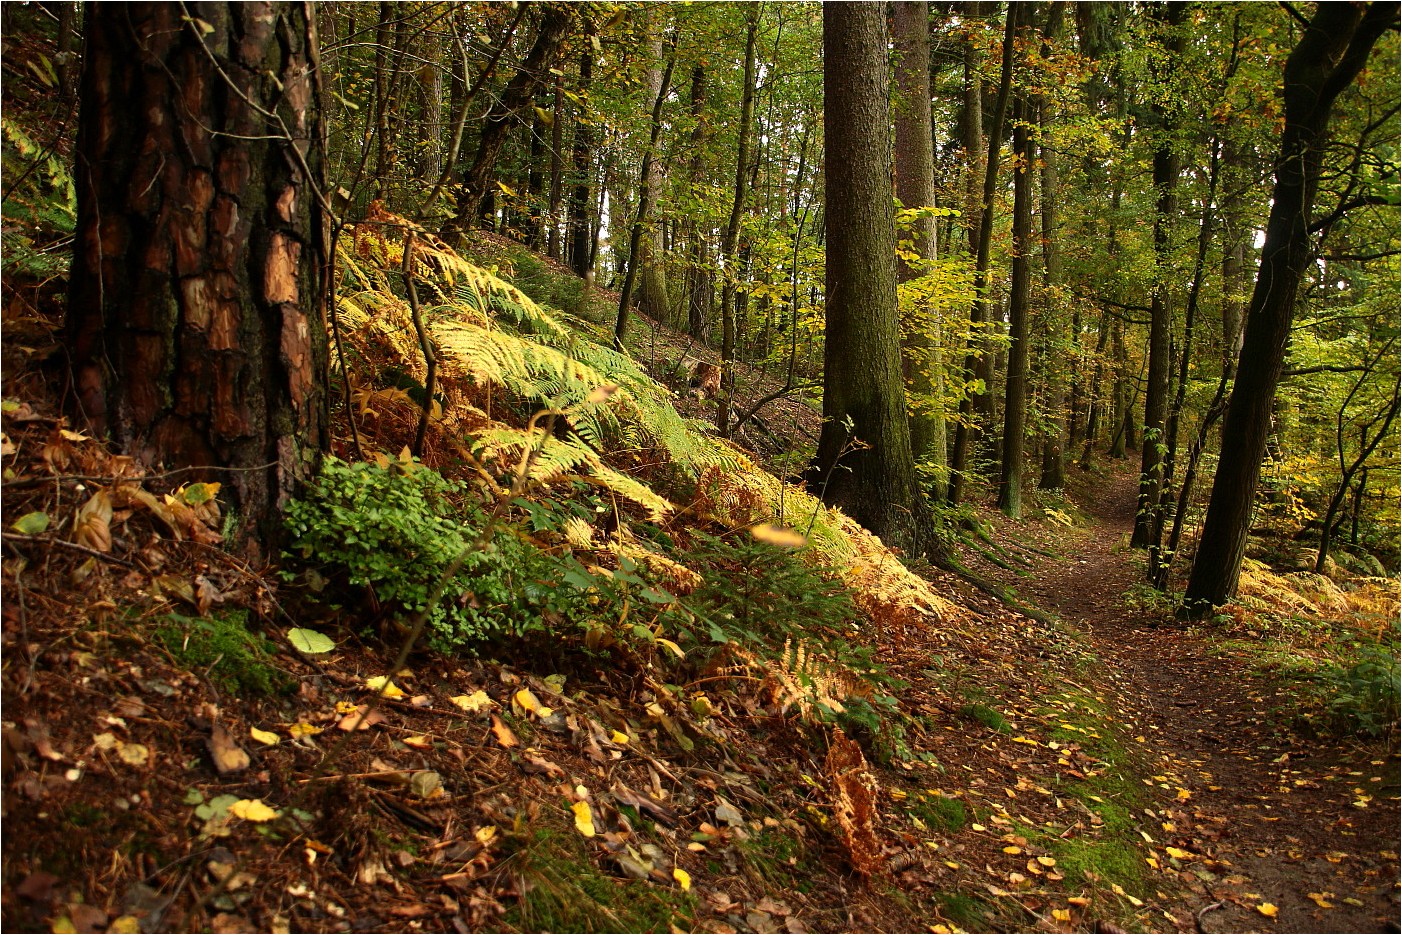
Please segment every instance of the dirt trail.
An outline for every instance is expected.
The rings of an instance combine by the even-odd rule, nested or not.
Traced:
[[[1123,704],[1121,714],[1145,740],[1149,754],[1162,759],[1169,786],[1181,789],[1183,821],[1165,836],[1188,839],[1204,859],[1184,863],[1193,876],[1193,910],[1203,932],[1398,932],[1398,767],[1396,757],[1356,744],[1300,739],[1271,712],[1285,706],[1287,689],[1274,686],[1239,661],[1216,651],[1206,636],[1136,616],[1121,596],[1141,578],[1127,547],[1135,509],[1135,477],[1127,475],[1108,481],[1085,505],[1095,521],[1091,528],[1071,531],[1057,545],[1065,557],[1039,559],[1032,577],[1017,583],[1041,605],[1089,634]],[[1273,921],[1256,909],[1270,903],[1279,909]]]

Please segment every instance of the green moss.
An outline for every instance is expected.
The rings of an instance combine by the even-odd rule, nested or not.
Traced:
[[[940,795],[928,795],[922,793],[913,798],[911,804],[907,809],[907,814],[922,821],[928,827],[949,832],[959,831],[968,823],[967,810],[963,801],[955,797]]]
[[[990,729],[1002,733],[1008,733],[1012,730],[1005,717],[997,710],[981,703],[975,703],[963,706],[958,713],[962,716],[977,721]]]
[[[943,892],[935,894],[935,900],[942,917],[968,932],[989,931],[987,905],[980,899],[958,892]]]
[[[1056,838],[1049,841],[1048,845],[1057,861],[1058,868],[1070,879],[1089,884],[1104,882],[1118,884],[1131,893],[1142,891],[1146,865],[1142,855],[1132,844],[1118,838],[1101,839],[1081,838],[1064,839]]]
[[[163,618],[166,623],[155,630],[154,637],[171,655],[176,662],[192,670],[200,670],[222,693],[265,695],[289,691],[294,683],[268,662],[277,648],[268,639],[247,629],[247,612],[236,610],[205,617],[192,618],[172,613]]]
[[[504,927],[513,932],[649,932],[691,928],[696,913],[695,897],[676,888],[644,881],[619,879],[603,874],[592,862],[579,837],[571,832],[549,828],[536,830],[525,845],[512,857],[520,878],[520,900],[503,916]]]
[[[736,840],[736,849],[743,859],[747,870],[757,882],[774,889],[790,889],[805,893],[811,890],[813,873],[816,869],[809,858],[805,844],[795,829],[767,829],[745,840]]]

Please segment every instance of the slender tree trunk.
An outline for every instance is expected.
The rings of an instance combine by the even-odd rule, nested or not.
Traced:
[[[574,182],[570,196],[567,227],[570,266],[579,277],[587,277],[593,270],[593,237],[591,231],[591,218],[594,202],[590,186],[595,133],[590,117],[581,105],[577,106],[572,151],[572,167]],[[586,99],[592,83],[594,56],[592,48],[586,46],[579,59],[579,96]]]
[[[379,5],[379,18],[377,23],[374,62],[375,99],[374,110],[376,151],[375,172],[375,199],[381,199],[385,197],[394,157],[393,142],[396,136],[389,131],[392,90],[392,55],[393,27],[397,4],[388,0],[382,0]]]
[[[824,5],[825,188],[827,199],[827,303],[825,341],[824,421],[812,472],[825,502],[839,507],[889,543],[920,554],[933,546],[933,521],[916,485],[901,375],[896,290],[894,213],[890,190],[892,166],[885,10],[878,4],[834,3]]]
[[[1013,110],[1014,200],[1013,223],[1013,251],[1009,305],[1010,339],[1004,410],[1002,457],[997,506],[1011,518],[1020,518],[1026,432],[1029,322],[1029,303],[1032,255],[1031,180],[1032,161],[1028,125],[1030,116],[1025,96],[1019,94]]]
[[[662,111],[669,89],[670,79],[675,62],[676,35],[673,34],[665,69],[657,86],[651,117],[649,142],[644,152],[638,185],[639,203],[629,242],[629,248],[614,333],[614,347],[623,351],[630,304],[639,268],[644,261],[642,245],[651,206],[652,189],[647,180],[652,172],[662,125]]]
[[[662,240],[662,225],[656,221],[651,221],[644,227],[639,256],[641,282],[640,311],[656,322],[670,325],[671,313]],[[655,155],[650,164],[644,184],[647,189],[648,203],[654,213],[661,200],[663,192],[663,160]],[[662,86],[663,72],[664,39],[660,26],[652,49],[657,62],[648,72],[649,87],[654,98],[666,91]]]
[[[1165,434],[1172,352],[1171,260],[1173,231],[1177,218],[1177,191],[1180,160],[1170,138],[1175,127],[1163,104],[1154,104],[1155,122],[1162,136],[1153,159],[1153,182],[1157,194],[1154,221],[1155,278],[1150,300],[1151,310],[1140,479],[1135,522],[1131,542],[1133,548],[1152,548],[1154,528],[1161,527],[1161,497],[1163,481],[1163,461],[1167,443]],[[1164,28],[1169,31],[1164,47],[1169,57],[1168,72],[1176,71],[1176,59],[1182,53],[1183,42],[1179,29],[1187,8],[1183,3],[1168,3],[1163,13]]]
[[[324,188],[315,30],[303,3],[150,3],[89,5],[75,170],[78,210],[67,331],[77,415],[144,465],[194,469],[186,479],[222,482],[220,499],[235,519],[234,537],[245,553],[260,561],[273,555],[281,538],[280,508],[315,471],[327,439],[325,271],[328,232],[318,199]]]
[[[950,503],[960,502],[978,431],[977,421],[990,425],[994,414],[992,393],[995,359],[986,340],[986,326],[990,320],[987,296],[988,276],[991,254],[991,235],[1002,139],[1011,87],[1014,41],[1023,4],[1011,4],[1008,8],[999,87],[994,116],[987,137],[987,153],[981,202],[975,276],[976,297],[971,308],[970,318],[973,326],[964,367],[966,384],[980,378],[983,388],[970,392],[960,403],[961,418],[956,429],[955,444],[951,458]]]
[[[1043,441],[1041,472],[1038,487],[1044,490],[1058,490],[1066,487],[1064,435],[1076,422],[1075,406],[1064,423],[1062,414],[1067,382],[1076,385],[1080,330],[1080,302],[1074,303],[1075,311],[1069,344],[1073,351],[1067,363],[1053,350],[1057,342],[1052,328],[1059,330],[1064,320],[1055,307],[1061,304],[1062,265],[1059,238],[1060,183],[1057,152],[1048,143],[1055,120],[1053,105],[1048,96],[1042,96],[1038,108],[1040,131],[1039,148],[1041,160],[1041,232],[1043,263],[1042,314],[1048,341],[1042,356],[1042,371],[1046,376],[1045,410],[1048,426]],[[1044,57],[1050,57],[1053,43],[1061,37],[1065,2],[1054,2],[1049,5],[1047,25],[1042,49]]]
[[[561,216],[564,189],[563,182],[563,77],[556,74],[551,119],[550,182],[547,213],[547,255],[557,260],[562,259]]]
[[[735,189],[730,215],[723,235],[720,254],[723,267],[723,282],[721,302],[722,326],[722,346],[721,351],[722,387],[717,400],[717,428],[722,437],[728,437],[734,385],[733,371],[736,337],[735,306],[739,279],[736,268],[736,253],[748,189],[748,173],[753,119],[756,75],[756,43],[761,9],[760,4],[754,4],[747,12],[747,26],[740,120],[738,131]]]
[[[929,82],[929,13],[927,0],[894,3],[897,94],[900,104],[896,119],[895,138],[896,194],[906,208],[935,206],[931,102]],[[916,460],[935,466],[939,475],[947,475],[948,459],[943,401],[944,388],[941,325],[936,308],[915,309],[911,319],[914,327],[903,334],[903,366],[909,390],[917,405],[910,415],[911,443]],[[926,262],[936,260],[936,218],[928,217],[918,220],[913,231],[913,252]],[[901,260],[898,265],[898,278],[904,283],[926,274],[925,264]],[[948,480],[940,476],[932,491],[937,498],[944,499]]]
[[[1187,616],[1202,616],[1234,595],[1247,542],[1255,490],[1270,428],[1272,402],[1280,378],[1301,276],[1311,257],[1310,224],[1334,100],[1360,73],[1380,35],[1398,26],[1397,4],[1378,2],[1366,4],[1319,4],[1307,29],[1285,64],[1283,86],[1285,122],[1257,284],[1249,305],[1240,361],[1223,431],[1235,443],[1223,451],[1182,609]]]
[[[709,327],[714,297],[714,281],[710,259],[707,233],[695,219],[686,221],[684,239],[687,246],[688,263],[684,289],[687,313],[687,330],[690,337],[704,345],[709,342]],[[691,149],[688,177],[693,186],[699,184],[703,176],[706,145],[710,135],[707,108],[708,86],[705,65],[698,62],[693,68],[691,91],[691,114],[695,123],[690,141]]]

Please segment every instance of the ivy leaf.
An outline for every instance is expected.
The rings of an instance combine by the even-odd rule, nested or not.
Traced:
[[[330,652],[335,648],[335,642],[328,637],[316,631],[303,628],[291,628],[287,634],[288,640],[297,650],[305,654],[312,655]]]

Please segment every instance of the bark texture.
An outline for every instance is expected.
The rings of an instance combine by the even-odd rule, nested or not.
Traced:
[[[67,327],[77,413],[145,465],[200,468],[196,476],[218,478],[247,552],[262,556],[278,539],[278,508],[316,468],[325,440],[325,220],[315,197],[321,149],[314,27],[303,3],[92,4],[88,11],[76,171],[78,222]]]
[[[823,426],[813,472],[825,502],[838,506],[890,543],[919,553],[931,546],[931,521],[915,482],[900,365],[891,175],[890,110],[888,99],[886,20],[881,4],[835,3],[824,5],[825,190],[827,194],[827,289]]]

